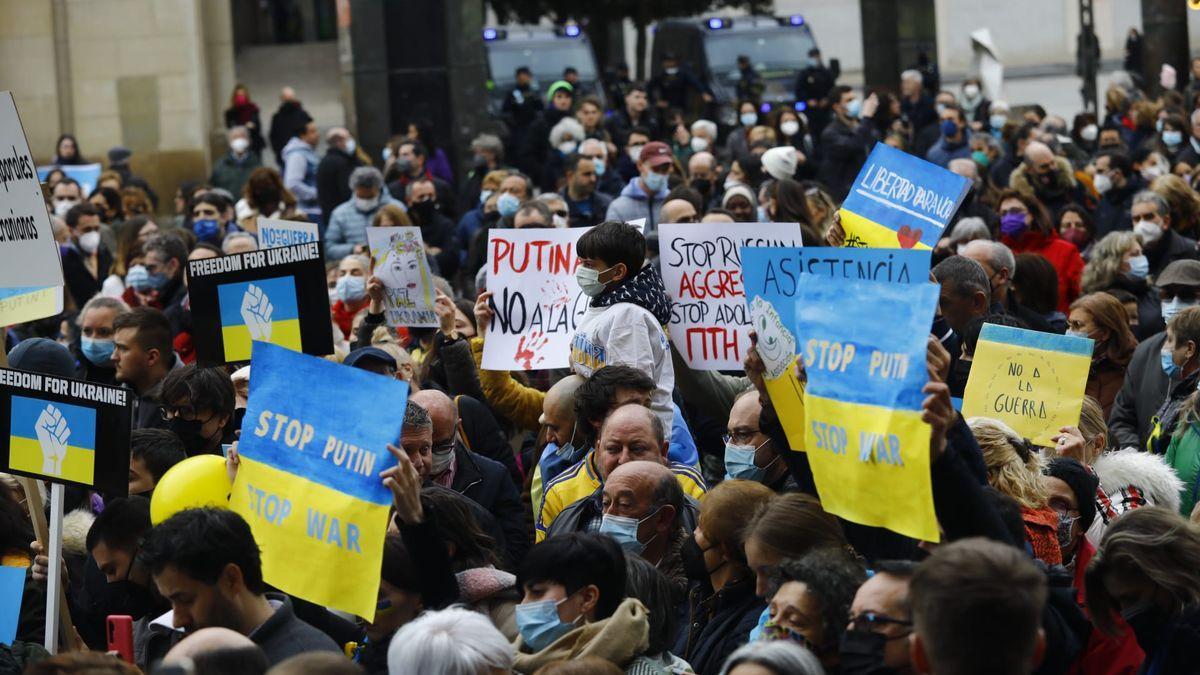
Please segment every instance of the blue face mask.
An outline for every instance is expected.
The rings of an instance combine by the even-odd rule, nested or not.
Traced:
[[[778,456],[769,464],[765,467],[759,467],[754,464],[755,452],[769,441],[769,439],[758,446],[741,446],[726,442],[724,458],[726,473],[726,479],[737,479],[748,480],[762,483],[771,467],[778,460]]]
[[[506,217],[514,215],[517,211],[521,202],[517,197],[510,193],[503,193],[498,198],[496,203],[498,211],[502,217]]]
[[[1169,349],[1164,348],[1160,353],[1161,366],[1165,374],[1170,378],[1174,378],[1180,371],[1180,367],[1173,362],[1172,353]]]
[[[989,123],[992,129],[999,130],[1002,128],[1007,121],[1007,116],[1002,114],[994,114],[989,117]]]
[[[1174,147],[1180,145],[1182,142],[1182,132],[1175,130],[1166,130],[1162,132],[1162,140],[1167,146]]]
[[[740,113],[739,120],[744,127],[750,127],[755,125],[757,121],[757,114],[753,112]]]
[[[1178,296],[1169,301],[1163,301],[1161,304],[1161,312],[1164,322],[1168,322],[1177,314],[1183,310],[1196,305],[1196,303],[1183,301]]]
[[[563,623],[556,608],[570,597],[558,601],[547,600],[516,605],[514,617],[520,635],[526,644],[535,651],[541,651],[574,628],[572,624]]]
[[[599,532],[611,537],[625,550],[636,555],[641,553],[649,543],[657,537],[657,533],[648,541],[644,543],[640,542],[637,537],[640,524],[653,517],[661,510],[661,506],[641,519],[605,514],[603,515]]]
[[[484,204],[493,193],[493,190],[481,190],[480,195],[479,203],[480,205]]]
[[[856,98],[847,104],[847,116],[851,118],[856,119],[860,116],[862,103],[861,100]]]
[[[365,281],[364,277],[346,275],[338,278],[335,287],[337,295],[342,302],[347,304],[359,302],[365,297]]]
[[[1148,260],[1145,255],[1140,255],[1129,259],[1130,268],[1129,275],[1137,279],[1144,279],[1148,276],[1150,269]]]
[[[96,366],[112,367],[111,360],[114,349],[114,341],[110,339],[106,340],[101,340],[85,337],[81,337],[81,351],[86,358]]]
[[[604,160],[597,158],[593,159],[595,169],[595,173],[598,178],[603,176],[606,169],[606,164]]]
[[[943,120],[940,127],[943,137],[949,138],[958,134],[959,128],[957,123],[952,120]]]
[[[649,170],[643,179],[645,185],[652,193],[656,194],[660,192],[666,187],[668,180],[668,175]]]
[[[202,219],[193,221],[193,230],[199,241],[204,242],[214,243],[220,240],[220,226],[219,221],[212,219]]]

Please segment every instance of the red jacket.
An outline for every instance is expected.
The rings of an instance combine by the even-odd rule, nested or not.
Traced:
[[[1132,632],[1120,617],[1116,617],[1116,624],[1125,631],[1121,637],[1115,638],[1094,627],[1083,652],[1066,672],[1066,675],[1133,675],[1139,671],[1145,657]],[[1084,537],[1080,542],[1075,565],[1075,576],[1073,585],[1077,592],[1077,600],[1083,610],[1088,613],[1085,589],[1085,570],[1097,549]]]
[[[364,298],[362,302],[357,308],[353,310],[349,307],[341,300],[336,301],[331,307],[331,313],[333,321],[341,329],[344,339],[351,340],[352,325],[354,316],[368,304],[368,300]]]
[[[1058,277],[1058,310],[1066,314],[1069,310],[1069,305],[1081,295],[1081,277],[1084,266],[1084,262],[1077,247],[1072,243],[1060,238],[1055,232],[1044,234],[1031,230],[1016,239],[1004,235],[1001,236],[1001,241],[1011,249],[1014,255],[1022,253],[1036,253],[1051,262],[1055,269]]]

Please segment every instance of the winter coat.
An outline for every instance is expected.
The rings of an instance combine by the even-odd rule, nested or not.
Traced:
[[[656,194],[650,195],[646,192],[642,184],[640,176],[634,176],[622,190],[620,195],[609,204],[604,219],[625,222],[642,218],[646,219],[644,233],[648,235],[656,232],[659,211],[665,202],[670,190],[665,186]]]
[[[1131,353],[1122,360],[1114,360],[1105,355],[1093,359],[1085,388],[1085,394],[1096,399],[1102,407],[1105,418],[1108,418],[1117,395],[1123,384]]]
[[[1081,295],[1081,279],[1084,263],[1076,246],[1060,237],[1052,229],[1048,234],[1031,229],[1017,238],[1001,234],[1001,241],[1011,249],[1014,255],[1028,252],[1037,254],[1051,262],[1056,271],[1058,279],[1058,310],[1065,313],[1069,311],[1069,305]]]
[[[101,245],[97,250],[97,273],[94,277],[86,264],[87,257],[74,243],[61,247],[64,283],[67,291],[77,310],[81,310],[89,299],[100,293],[103,282],[109,275],[113,260],[113,256],[105,246]]]
[[[325,232],[324,241],[325,253],[328,260],[336,261],[351,253],[356,245],[367,244],[367,228],[371,226],[372,218],[387,204],[400,204],[384,191],[380,199],[373,208],[365,212],[358,209],[353,198],[341,203],[332,210]]]
[[[1162,238],[1157,242],[1142,246],[1150,266],[1150,275],[1155,278],[1172,262],[1183,259],[1196,259],[1198,256],[1196,240],[1178,233],[1172,228],[1168,228],[1163,234]]]
[[[1155,413],[1151,420],[1151,430],[1144,449],[1159,455],[1164,455],[1174,433],[1178,430],[1179,422],[1185,409],[1185,401],[1196,391],[1197,383],[1200,373],[1195,373],[1180,380],[1174,380],[1170,382],[1166,398]]]
[[[568,207],[570,227],[590,227],[605,221],[613,199],[601,192],[595,191],[586,199],[579,201],[571,201],[569,194],[569,190],[565,187],[560,193]]]
[[[1009,180],[1010,187],[1024,194],[1036,197],[1049,211],[1052,216],[1068,205],[1073,204],[1081,206],[1091,211],[1089,196],[1086,189],[1074,179],[1074,170],[1069,160],[1063,157],[1055,157],[1054,181],[1049,185],[1044,184],[1029,174],[1028,165],[1022,162],[1012,173]]]
[[[1126,185],[1122,187],[1113,187],[1102,195],[1098,204],[1095,222],[1096,230],[1093,239],[1097,242],[1110,232],[1122,230],[1132,230],[1130,211],[1133,197],[1139,192],[1147,187],[1145,181],[1136,173],[1127,179]]]
[[[1127,369],[1121,389],[1118,393],[1108,418],[1110,444],[1114,447],[1130,447],[1143,448],[1151,429],[1150,419],[1166,397],[1169,380],[1160,367],[1160,353],[1167,335],[1163,332],[1143,340],[1137,347]]]
[[[298,137],[293,137],[283,148],[281,155],[284,168],[283,174],[284,186],[297,198],[297,208],[305,214],[313,222],[320,222],[321,211],[319,206],[316,179],[317,167],[319,162],[313,147]]]
[[[1124,621],[1117,617],[1117,625],[1125,629],[1125,633],[1119,637],[1113,637],[1100,630],[1092,630],[1084,651],[1067,671],[1067,675],[1133,675],[1137,673],[1144,659],[1144,654]],[[1081,608],[1087,611],[1085,578],[1086,568],[1097,550],[1086,537],[1081,540],[1073,562],[1074,570],[1073,586],[1077,593],[1076,599]]]
[[[757,624],[766,602],[756,596],[754,575],[746,574],[745,578],[705,596],[700,583],[693,583],[689,596],[687,621],[681,625],[675,644],[671,651],[688,661],[699,675],[717,675],[728,655],[747,642],[750,632]]]
[[[550,538],[573,532],[589,532],[589,524],[600,521],[603,511],[602,501],[603,497],[602,486],[598,486],[591,495],[575,501],[562,510],[548,527],[545,537]],[[678,518],[678,524],[689,533],[695,530],[699,516],[699,502],[689,494],[685,493],[683,509]]]
[[[335,208],[353,198],[353,192],[349,185],[349,180],[352,173],[362,163],[356,156],[336,147],[330,147],[326,154],[319,162],[316,172],[316,185],[318,201],[322,216],[322,222],[328,223]]]
[[[464,570],[455,574],[458,585],[461,601],[473,610],[481,613],[488,617],[496,627],[510,642],[516,640],[519,634],[515,620],[515,607],[522,600],[522,592],[517,588],[515,575],[492,567],[482,567]]]
[[[241,195],[244,187],[251,173],[256,169],[262,166],[260,157],[253,152],[248,152],[242,157],[238,158],[229,152],[219,159],[214,165],[209,181],[213,187],[225,189],[236,198]]]
[[[670,303],[657,268],[647,265],[612,288],[592,299],[571,340],[570,366],[575,373],[587,378],[603,366],[616,364],[630,366],[648,374],[656,384],[650,406],[663,422],[665,435],[670,438],[674,417],[671,400],[674,383],[674,371],[669,352],[669,341],[663,326],[670,318]]]
[[[1173,470],[1183,485],[1180,495],[1179,513],[1186,518],[1190,516],[1200,494],[1200,422],[1193,413],[1191,418],[1182,423],[1174,435],[1165,455],[1165,461]]]
[[[265,142],[262,133],[262,126],[260,118],[260,110],[257,105],[252,102],[248,102],[240,106],[236,105],[226,109],[224,113],[225,128],[229,129],[235,126],[246,126],[250,134],[251,146],[251,151],[255,154],[260,156],[265,146]]]
[[[1143,341],[1165,330],[1165,325],[1161,312],[1161,302],[1157,292],[1149,280],[1134,278],[1127,274],[1121,273],[1114,278],[1109,287],[1101,290],[1120,289],[1131,293],[1137,301],[1138,324],[1134,329],[1135,336],[1139,341]],[[1087,292],[1093,292],[1090,288]]]
[[[601,658],[623,669],[648,648],[649,618],[647,608],[637,598],[625,598],[609,617],[585,624],[571,630],[540,651],[532,652],[520,636],[513,644],[514,658],[513,671],[522,675],[530,675],[546,664],[579,659],[590,656]]]
[[[971,158],[971,149],[965,132],[961,142],[955,143],[948,141],[944,136],[939,138],[935,144],[927,151],[925,158],[930,162],[946,168],[952,159]]]
[[[839,117],[835,117],[822,131],[820,138],[820,147],[821,159],[818,171],[818,180],[827,186],[831,197],[837,202],[844,201],[854,180],[878,137],[871,121],[861,121],[853,129]]]
[[[282,151],[292,138],[303,131],[305,126],[312,118],[303,108],[299,101],[284,101],[272,116],[269,137],[270,145],[279,165],[283,165]]]
[[[523,558],[530,545],[530,537],[526,527],[525,509],[507,470],[503,464],[468,450],[460,440],[455,447],[456,470],[450,487],[456,492],[472,500],[494,515],[505,536],[505,558],[509,565],[515,565]]]
[[[1126,511],[1147,506],[1159,506],[1178,512],[1180,505],[1180,492],[1185,485],[1161,457],[1132,447],[1117,451],[1109,451],[1102,454],[1092,463],[1092,468],[1100,482],[1096,497],[1097,517],[1088,529],[1087,536],[1092,543],[1098,545],[1108,525]]]

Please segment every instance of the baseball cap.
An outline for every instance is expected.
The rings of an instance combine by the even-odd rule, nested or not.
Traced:
[[[560,90],[564,90],[569,95],[574,96],[574,88],[572,84],[564,80],[558,80],[551,84],[547,91],[547,101],[553,99],[555,93]]]
[[[673,159],[670,149],[665,143],[658,141],[652,141],[643,146],[640,156],[640,161],[652,168],[671,163]]]
[[[10,368],[65,378],[75,378],[75,360],[66,347],[51,339],[38,337],[26,339],[17,344],[8,354]]]
[[[1200,261],[1189,259],[1173,261],[1161,272],[1155,281],[1155,285],[1160,288],[1172,285],[1177,285],[1193,287],[1200,287]]]
[[[368,346],[358,348],[350,352],[343,361],[343,364],[352,367],[362,367],[358,365],[362,361],[373,359],[383,363],[387,366],[393,369],[397,369],[397,364],[394,358],[386,352],[376,347]]]

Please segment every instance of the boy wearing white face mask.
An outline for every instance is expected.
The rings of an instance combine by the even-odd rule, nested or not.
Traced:
[[[1195,257],[1196,241],[1175,232],[1171,225],[1170,206],[1163,197],[1149,190],[1144,190],[1135,195],[1131,204],[1130,213],[1134,233],[1138,235],[1148,262],[1150,276],[1156,276],[1168,265],[1176,260]]]
[[[669,437],[674,418],[671,396],[674,385],[674,374],[667,335],[663,327],[670,318],[670,302],[657,268],[645,264],[645,238],[634,228],[626,223],[609,221],[596,226],[580,238],[577,247],[580,263],[576,276],[584,293],[591,299],[571,341],[570,368],[587,379],[605,365],[622,364],[647,373],[656,384],[650,407],[664,424],[665,436]]]

